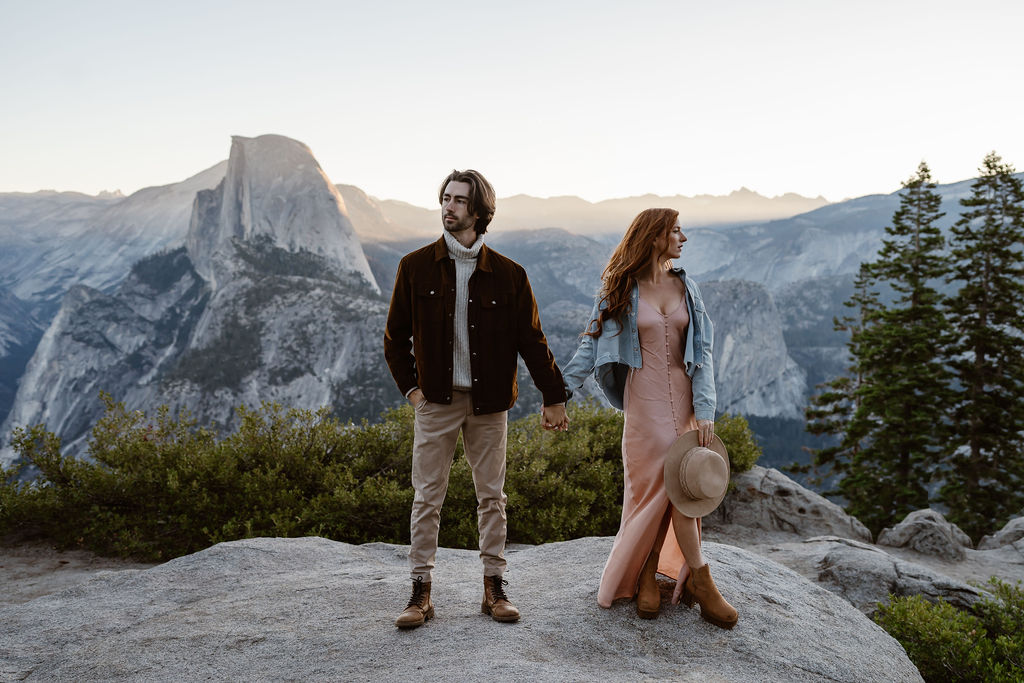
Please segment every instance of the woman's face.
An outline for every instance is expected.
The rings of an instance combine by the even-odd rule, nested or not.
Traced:
[[[657,246],[659,253],[658,261],[661,262],[672,259],[676,259],[680,256],[683,243],[687,241],[686,237],[683,233],[678,219],[669,232],[662,237]]]

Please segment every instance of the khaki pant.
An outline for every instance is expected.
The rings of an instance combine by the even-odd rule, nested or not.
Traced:
[[[502,575],[505,569],[504,548],[506,537],[506,497],[503,491],[506,468],[507,411],[474,416],[470,392],[454,391],[452,405],[423,402],[415,408],[415,433],[412,461],[412,481],[415,492],[411,517],[411,543],[409,557],[412,580],[422,577],[424,582],[430,582],[436,554],[441,508],[445,497],[458,434],[462,431],[466,457],[471,468],[478,502],[477,510],[481,560],[484,566],[484,575]]]

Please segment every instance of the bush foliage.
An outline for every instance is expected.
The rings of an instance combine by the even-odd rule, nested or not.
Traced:
[[[159,561],[196,551],[218,542],[248,537],[317,535],[352,543],[376,541],[408,543],[412,499],[411,464],[414,413],[408,405],[386,412],[379,423],[346,424],[329,417],[326,411],[297,410],[266,403],[259,410],[240,409],[239,429],[221,439],[210,429],[198,427],[186,411],[174,416],[165,406],[151,417],[104,396],[107,412],[93,429],[88,461],[62,455],[59,439],[41,426],[16,430],[12,441],[23,462],[36,466],[40,474],[34,482],[17,481],[14,471],[0,471],[0,535],[43,536],[65,547],[82,547],[104,554]],[[618,528],[622,502],[621,414],[586,403],[569,405],[572,426],[568,434],[544,431],[535,415],[509,423],[506,484],[510,542],[541,543],[594,535],[613,535]],[[459,441],[442,516],[440,545],[467,549],[477,545],[476,501],[471,473]],[[743,418],[725,416],[717,426],[739,472],[752,466],[760,452]]]
[[[992,577],[987,587],[994,597],[976,603],[972,613],[959,610],[944,601],[932,604],[920,596],[893,598],[888,605],[881,605],[874,620],[902,644],[911,660],[919,670],[926,682],[1024,682],[1024,589],[1019,581],[1014,585]]]

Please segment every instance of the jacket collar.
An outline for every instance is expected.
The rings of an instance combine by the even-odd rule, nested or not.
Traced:
[[[485,243],[481,248],[477,260],[477,269],[489,272],[492,271],[490,251]],[[434,257],[435,263],[449,257],[448,246],[447,248],[443,234],[434,244]]]

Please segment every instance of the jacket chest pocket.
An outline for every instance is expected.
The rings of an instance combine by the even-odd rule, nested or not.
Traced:
[[[486,293],[479,296],[480,323],[485,328],[504,330],[511,328],[514,324],[513,296],[511,292],[499,292],[495,293]]]
[[[443,324],[445,315],[443,291],[440,286],[421,286],[417,288],[415,293],[416,305],[416,321],[421,325],[435,327]]]

